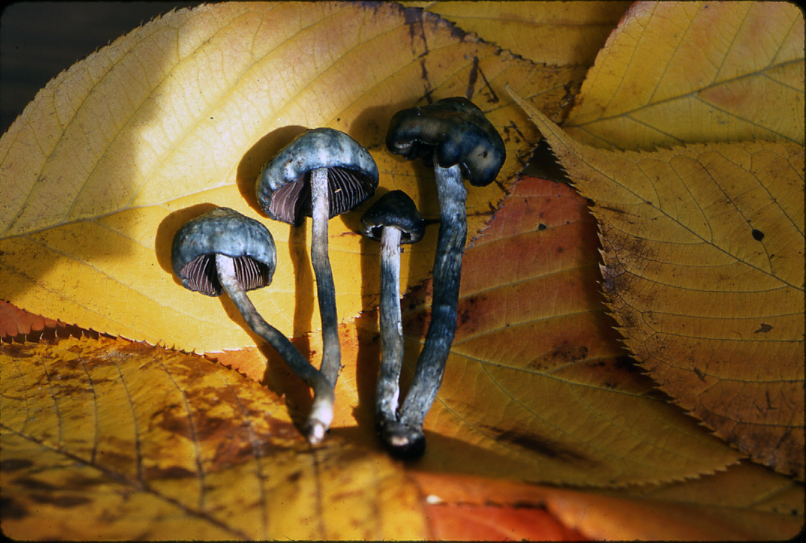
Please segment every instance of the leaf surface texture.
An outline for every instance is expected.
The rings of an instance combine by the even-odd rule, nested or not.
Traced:
[[[593,200],[603,248],[602,285],[627,346],[667,393],[719,435],[760,462],[803,479],[804,473],[804,152],[802,145],[770,142],[717,143],[694,145],[649,153],[603,151],[577,143],[537,111],[523,103],[582,194]]]

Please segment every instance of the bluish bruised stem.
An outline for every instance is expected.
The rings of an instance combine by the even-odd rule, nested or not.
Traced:
[[[433,274],[433,298],[431,320],[426,336],[424,346],[419,357],[413,381],[399,415],[399,423],[405,430],[405,435],[398,435],[395,441],[403,456],[412,457],[420,456],[424,451],[423,421],[431,407],[443,378],[445,367],[456,329],[462,258],[467,232],[466,205],[466,192],[461,177],[460,167],[441,168],[435,161],[436,182],[440,206],[440,222]]]
[[[340,346],[338,334],[338,322],[335,297],[335,287],[328,252],[328,224],[330,207],[327,180],[327,168],[312,171],[310,183],[312,198],[312,238],[311,259],[316,279],[323,338],[323,355],[320,371],[330,383],[331,412],[335,385],[340,369]],[[310,427],[309,441],[321,441],[328,427]],[[316,396],[313,403],[316,404]]]
[[[309,420],[309,425],[313,423],[317,426],[329,427],[333,417],[333,387],[327,378],[309,362],[283,334],[266,322],[258,312],[236,278],[233,259],[218,253],[216,257],[216,265],[219,282],[243,317],[249,327],[274,348],[290,367],[314,392],[314,403]]]

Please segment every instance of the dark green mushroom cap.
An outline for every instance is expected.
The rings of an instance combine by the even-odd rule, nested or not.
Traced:
[[[370,153],[348,135],[340,131],[328,128],[318,128],[307,131],[296,138],[279,152],[264,168],[258,178],[256,190],[259,205],[270,218],[298,226],[305,216],[311,216],[310,174],[313,170],[328,168],[330,218],[351,210],[373,195],[378,183],[379,174],[376,164]]]
[[[400,190],[394,190],[385,194],[367,210],[361,219],[361,229],[363,234],[377,241],[381,240],[382,228],[392,226],[398,228],[401,232],[401,243],[416,243],[421,239],[424,233],[424,222],[413,201],[406,193]]]
[[[215,255],[220,254],[233,258],[236,278],[246,291],[270,285],[276,265],[276,251],[272,235],[264,225],[229,208],[221,207],[194,218],[179,229],[174,237],[171,250],[172,268],[184,287],[211,296],[219,296],[222,292],[216,269]]]
[[[433,165],[434,157],[443,169],[460,164],[463,176],[474,186],[486,186],[495,179],[506,158],[506,152],[503,140],[481,110],[469,100],[461,97],[454,97],[440,100],[429,105],[401,110],[392,117],[386,139],[386,145],[391,152],[402,155],[409,160],[420,158],[428,165]]]

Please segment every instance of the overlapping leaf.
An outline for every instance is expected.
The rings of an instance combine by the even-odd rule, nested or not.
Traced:
[[[804,17],[797,5],[785,2],[636,2],[628,11],[599,54],[564,124],[570,135],[580,141],[599,147],[625,149],[646,149],[683,143],[761,139],[804,143]]]
[[[16,539],[261,539],[416,539],[427,535],[419,491],[386,456],[332,437],[323,447],[311,449],[289,419],[280,399],[234,372],[199,358],[119,340],[70,339],[55,344],[13,344],[0,347],[0,397],[2,446],[0,455],[4,534]]]
[[[58,326],[58,322],[48,318],[26,312],[17,308],[10,304],[0,301],[0,338],[13,337],[22,335],[26,335],[32,332],[40,331],[47,327],[54,328]]]
[[[523,103],[583,195],[593,199],[603,246],[603,285],[612,310],[629,347],[665,391],[724,438],[760,462],[803,479],[804,473],[804,151],[801,145],[764,142],[697,145],[649,153],[600,151],[577,143],[537,111]]]
[[[538,63],[561,65],[578,64],[591,65],[608,36],[631,3],[627,2],[604,1],[532,2],[449,1],[445,2],[406,2],[405,5],[418,5],[454,23],[465,31],[473,32],[486,41],[496,44],[523,57]]]
[[[794,537],[803,529],[804,488],[799,484],[756,465],[740,464],[717,474],[692,480],[658,486],[647,486],[616,490],[583,491],[464,476],[413,471],[412,475],[431,502],[445,503],[514,505],[544,507],[551,516],[588,538],[596,540],[782,540]]]
[[[306,127],[329,126],[346,131],[373,152],[381,172],[381,191],[393,186],[410,192],[426,217],[436,217],[435,193],[425,169],[390,156],[382,144],[388,120],[396,110],[446,96],[469,96],[484,109],[507,143],[508,160],[499,178],[504,181],[520,167],[536,132],[506,97],[502,87],[506,81],[550,111],[556,111],[568,80],[582,75],[579,70],[539,67],[461,33],[434,15],[389,4],[277,3],[218,4],[173,12],[134,31],[73,66],[48,84],[0,141],[0,237],[0,292],[4,299],[33,312],[107,333],[201,351],[232,349],[254,344],[226,302],[186,292],[172,279],[169,258],[171,236],[185,220],[213,206],[228,206],[259,219],[252,186],[263,163]],[[307,229],[271,223],[281,266],[273,286],[253,294],[266,319],[288,335],[301,335],[319,326],[309,261]],[[363,284],[353,272],[359,267],[362,240],[355,230],[360,213],[331,221],[331,250],[340,316],[347,319],[376,301],[377,283]],[[470,197],[471,232],[478,230],[504,195],[504,185],[494,184]],[[427,257],[421,266],[406,266],[405,280],[412,285],[423,279],[430,268]],[[433,251],[434,235],[416,251]]]

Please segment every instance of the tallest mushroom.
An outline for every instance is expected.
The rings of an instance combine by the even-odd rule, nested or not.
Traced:
[[[316,128],[303,133],[281,150],[264,168],[257,180],[256,191],[258,203],[270,218],[299,226],[306,215],[312,217],[311,261],[316,279],[323,338],[323,355],[320,370],[329,382],[332,389],[328,395],[315,394],[312,411],[306,429],[310,443],[319,443],[328,429],[332,418],[332,392],[337,379],[341,364],[334,282],[328,254],[328,222],[330,218],[349,211],[373,195],[378,183],[378,169],[370,153],[344,132],[328,128]]]
[[[398,423],[385,428],[380,436],[396,457],[413,458],[421,456],[425,449],[423,421],[433,402],[441,382],[457,324],[457,310],[463,251],[467,235],[466,191],[462,181],[463,176],[474,186],[486,186],[494,180],[503,164],[506,156],[504,141],[480,109],[467,99],[457,97],[443,99],[426,106],[401,110],[393,116],[386,138],[388,150],[409,160],[420,158],[428,165],[433,165],[440,208],[440,222],[433,274],[433,296],[431,320],[409,392],[399,412]]]

